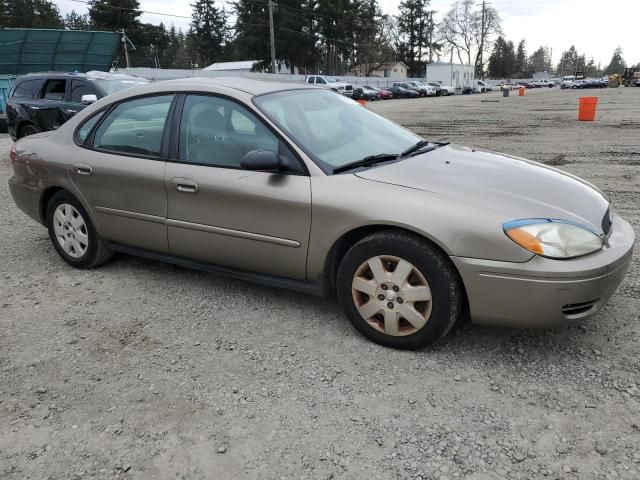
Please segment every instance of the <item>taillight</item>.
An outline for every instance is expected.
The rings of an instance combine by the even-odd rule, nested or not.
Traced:
[[[17,153],[16,151],[17,147],[17,143],[16,145],[15,141],[11,147],[9,157],[10,155],[10,161],[12,166],[17,160]]]

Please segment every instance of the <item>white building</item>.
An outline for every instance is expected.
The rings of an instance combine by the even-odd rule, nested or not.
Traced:
[[[445,85],[449,85],[455,88],[460,88],[471,85],[474,79],[474,66],[468,65],[455,64],[440,62],[426,64],[426,78],[428,82],[440,82]]]
[[[211,64],[203,69],[205,71],[210,71],[230,73],[242,73],[251,72],[255,65],[260,62],[257,60],[247,60],[243,61],[219,62]],[[291,72],[284,61],[277,61],[276,64],[278,68],[277,74],[290,74]],[[294,66],[295,74],[298,74],[298,68]]]
[[[402,62],[386,62],[376,66],[376,67],[372,69],[368,76],[373,77],[378,77],[387,78],[395,80],[403,80],[407,78],[408,66]],[[353,68],[353,74],[357,76],[367,76],[371,65],[367,64],[360,64]]]

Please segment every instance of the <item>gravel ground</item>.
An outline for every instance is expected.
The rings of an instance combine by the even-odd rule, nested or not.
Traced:
[[[136,478],[197,479],[247,478],[344,479],[543,479],[640,479],[640,270],[637,259],[609,306],[583,325],[549,331],[511,330],[465,325],[436,347],[418,352],[392,351],[367,342],[352,329],[335,303],[122,255],[95,271],[74,271],[58,258],[43,228],[27,218],[13,205],[6,183],[10,173],[5,157],[11,141],[0,135],[0,239],[0,479]],[[531,90],[522,98],[494,94],[372,103],[369,107],[424,135],[532,158],[583,176],[609,193],[615,206],[640,232],[640,88],[595,91],[601,97],[596,123],[576,122],[577,91]]]

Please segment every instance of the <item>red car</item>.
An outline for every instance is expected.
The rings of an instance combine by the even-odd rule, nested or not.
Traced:
[[[378,92],[380,99],[384,100],[393,98],[393,96],[392,92],[377,87],[369,86],[364,86],[364,88],[370,89]]]

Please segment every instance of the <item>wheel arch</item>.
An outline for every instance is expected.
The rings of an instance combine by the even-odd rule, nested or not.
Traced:
[[[422,241],[426,242],[443,253],[448,258],[450,255],[444,247],[437,241],[418,231],[403,226],[386,224],[371,224],[355,227],[345,232],[338,238],[334,242],[329,250],[324,262],[323,277],[324,290],[325,296],[329,297],[335,295],[336,280],[338,268],[344,256],[350,248],[363,238],[374,233],[381,231],[393,231],[420,238]],[[465,303],[467,295],[463,280],[455,264],[451,262],[452,267],[457,273],[460,279],[465,296]]]
[[[66,191],[73,195],[73,194],[66,189],[62,187],[58,186],[48,186],[42,193],[40,197],[38,211],[39,212],[40,222],[44,225],[46,225],[47,217],[46,219],[47,208],[50,201],[53,196],[60,191]]]
[[[21,134],[24,127],[30,125],[36,128],[38,128],[38,127],[34,122],[27,120],[21,120],[16,123],[15,130],[16,138],[18,139],[22,138]]]

